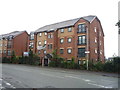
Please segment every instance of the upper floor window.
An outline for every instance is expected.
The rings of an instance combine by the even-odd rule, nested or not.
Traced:
[[[38,45],[41,45],[41,41],[40,42],[39,40]]]
[[[60,29],[60,32],[63,33],[64,31],[64,29]]]
[[[78,27],[78,33],[82,33],[86,32],[86,29],[85,24],[79,24]]]
[[[64,53],[64,49],[60,49],[60,54],[63,54]]]
[[[45,39],[44,44],[47,44],[47,41]]]
[[[39,49],[38,54],[40,54],[41,53]]]
[[[97,43],[97,38],[95,36],[95,43]]]
[[[45,32],[44,35],[47,35],[47,32]]]
[[[101,42],[100,40],[100,44],[101,46]]]
[[[4,50],[4,55],[6,52],[6,50]]]
[[[0,50],[0,53],[2,53],[2,50]]]
[[[78,57],[85,57],[86,56],[85,52],[85,48],[78,48]]]
[[[45,55],[47,53],[45,49],[44,52]]]
[[[1,48],[2,46],[2,44],[0,44]]]
[[[60,43],[63,43],[64,41],[64,39],[62,37],[60,40]]]
[[[9,50],[8,49],[7,55],[10,56],[11,55],[11,51]]]
[[[34,43],[32,42],[31,41],[29,46],[31,47],[29,48],[33,48],[34,47]]]
[[[80,36],[78,36],[78,42],[79,46],[81,44],[86,44],[86,36],[84,35]]]
[[[71,43],[72,42],[72,38],[68,38],[68,43]]]
[[[48,34],[48,38],[53,38],[53,35],[52,34]]]
[[[101,37],[101,30],[99,34],[100,34]]]
[[[34,34],[31,34],[30,36],[30,40],[34,40]]]
[[[39,33],[39,36],[42,36],[42,33]]]
[[[94,29],[95,33],[97,31],[95,26]]]
[[[68,29],[68,32],[71,32],[72,30],[72,28],[70,26]]]
[[[48,49],[52,49],[52,44],[49,44],[48,47]]]
[[[70,54],[72,53],[72,49],[70,47],[68,50],[67,48],[67,53]]]
[[[95,48],[95,53],[97,53],[97,48]]]

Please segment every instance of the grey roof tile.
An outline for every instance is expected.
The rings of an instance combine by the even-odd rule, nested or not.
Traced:
[[[72,26],[81,18],[82,18],[88,21],[89,22],[91,22],[96,16],[89,15],[91,16],[87,16],[78,18],[65,21],[52,24],[44,26],[36,30],[35,33],[47,31],[51,31],[56,30],[60,28],[62,28]]]

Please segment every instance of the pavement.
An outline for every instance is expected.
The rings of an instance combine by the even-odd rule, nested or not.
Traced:
[[[2,64],[2,77],[0,79],[0,88],[4,88],[2,89],[9,88],[44,88],[118,88],[118,80],[119,82],[118,74],[113,73],[97,72],[82,70],[75,70],[67,69],[55,68],[47,67],[33,66],[27,65],[9,64]]]

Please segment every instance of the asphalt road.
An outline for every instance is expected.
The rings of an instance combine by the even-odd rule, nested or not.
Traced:
[[[102,74],[97,73],[95,72],[91,72],[79,70],[72,70],[52,68],[47,67],[42,68],[42,67],[31,66],[21,65],[6,64],[2,64],[2,77],[0,77],[0,88],[34,88],[118,88],[118,78],[116,77],[109,76],[105,76]],[[2,81],[2,85],[1,83]]]

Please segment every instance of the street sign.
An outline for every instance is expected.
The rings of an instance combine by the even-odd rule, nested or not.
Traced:
[[[85,53],[90,53],[90,51],[85,51]]]

